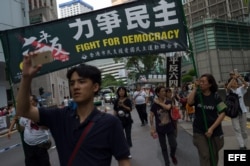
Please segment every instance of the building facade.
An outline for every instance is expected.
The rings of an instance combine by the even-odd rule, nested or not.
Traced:
[[[58,18],[57,15],[57,7],[56,0],[29,0],[29,12],[30,24],[33,24],[45,22],[55,20]]]
[[[127,84],[127,71],[125,69],[125,63],[121,62],[116,63],[112,63],[112,61],[108,61],[110,62],[103,65],[98,66],[98,67],[102,72],[102,76],[104,79],[105,75],[109,75],[109,74],[113,76],[117,80],[121,80],[125,83],[123,84]]]
[[[249,15],[247,7],[244,0],[183,0],[184,10],[186,17],[188,29],[193,46],[194,57],[199,75],[206,73],[210,73],[213,74],[218,82],[225,82],[229,77],[229,72],[236,68],[240,72],[250,71],[249,63],[250,59],[249,55],[250,51],[250,36]]]
[[[93,10],[93,7],[90,5],[81,0],[71,0],[71,1],[60,4],[59,3],[60,13],[60,17],[63,18],[73,16],[79,14],[88,12]]]
[[[21,0],[17,1],[13,0],[1,0],[0,11],[0,16],[1,14],[0,21],[0,31],[7,30],[20,27],[29,25],[29,13],[28,1],[26,0]],[[0,99],[1,97],[0,103],[0,107],[8,106],[7,105],[8,103],[13,101],[13,94],[11,90],[11,87],[12,83],[11,83],[9,78],[8,77],[8,72],[6,69],[6,60],[3,51],[2,44],[0,44]]]
[[[193,43],[193,47],[195,54],[195,58],[198,71],[199,74],[212,73],[215,77],[218,82],[226,82],[229,77],[229,72],[236,68],[240,72],[250,71],[249,65],[250,61],[250,28],[249,24],[242,22],[224,20],[216,19],[205,19],[195,23],[192,27],[191,36]]]
[[[244,0],[183,0],[183,4],[184,10],[186,16],[187,24],[188,26],[192,26],[192,24],[198,21],[209,18],[214,18],[224,20],[230,20],[234,21],[243,22],[249,21],[249,17],[247,5]]]

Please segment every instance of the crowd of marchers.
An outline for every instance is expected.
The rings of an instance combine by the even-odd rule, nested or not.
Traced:
[[[181,156],[176,156],[178,129],[178,120],[180,119],[191,122],[193,127],[193,144],[197,149],[201,166],[217,165],[219,158],[219,151],[224,145],[223,129],[221,123],[226,115],[229,106],[224,102],[218,93],[218,85],[212,74],[204,74],[189,84],[185,84],[181,87],[168,87],[161,85],[157,85],[148,87],[138,83],[133,91],[123,86],[118,87],[111,92],[110,98],[104,95],[99,99],[109,101],[110,105],[113,110],[113,114],[107,113],[104,102],[100,102],[96,99],[101,89],[101,71],[94,66],[82,64],[71,68],[67,73],[69,83],[71,98],[65,98],[61,107],[47,108],[37,106],[37,101],[35,96],[30,94],[30,90],[33,76],[42,68],[42,65],[34,66],[31,65],[31,58],[37,54],[31,53],[24,57],[23,64],[23,73],[17,97],[17,103],[16,114],[8,134],[9,138],[14,124],[20,125],[24,128],[20,131],[23,144],[26,165],[49,165],[49,157],[47,151],[50,146],[45,145],[50,139],[48,135],[48,129],[52,136],[56,144],[60,165],[72,165],[76,166],[81,164],[92,165],[109,166],[113,155],[117,161],[119,166],[130,166],[132,157],[130,150],[133,146],[132,132],[132,126],[134,122],[131,111],[136,110],[142,127],[150,125],[149,132],[154,139],[158,139],[165,165],[178,164],[178,160]],[[230,73],[230,77],[226,85],[225,89],[228,93],[236,93],[239,97],[239,110],[241,111],[237,116],[232,118],[232,126],[235,132],[237,141],[239,142],[239,149],[247,149],[247,135],[245,126],[247,110],[243,100],[248,84],[238,73]],[[40,134],[40,140],[32,134]],[[48,159],[42,162],[38,156]]]

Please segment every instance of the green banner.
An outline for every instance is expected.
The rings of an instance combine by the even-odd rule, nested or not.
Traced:
[[[41,75],[64,68],[81,63],[96,59],[100,59],[116,57],[151,54],[166,52],[184,51],[188,49],[186,31],[183,22],[184,18],[181,14],[181,3],[174,0],[143,0],[107,8],[87,13],[50,22],[4,31],[1,32],[1,37],[7,64],[10,68],[10,72],[13,83],[19,82],[21,77],[22,60],[24,55],[31,51],[52,51],[54,61],[45,65],[37,75]]]

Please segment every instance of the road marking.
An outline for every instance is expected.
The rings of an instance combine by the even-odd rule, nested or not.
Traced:
[[[231,121],[231,117],[230,119],[228,116],[225,116],[224,121]]]
[[[250,128],[250,122],[247,122],[247,128]]]
[[[12,149],[20,146],[22,144],[18,143],[20,144],[15,144],[5,148],[1,149],[0,148],[0,153],[3,153],[4,152]]]
[[[15,148],[20,146],[22,144],[18,143],[20,144],[15,144],[5,148],[1,149],[0,148],[0,153],[2,153]],[[56,146],[53,146],[49,149],[56,149]]]
[[[231,121],[231,118],[227,116],[225,116],[224,121]],[[246,125],[247,128],[250,128],[250,122],[247,122]]]

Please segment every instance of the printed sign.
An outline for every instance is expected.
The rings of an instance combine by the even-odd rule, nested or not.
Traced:
[[[32,51],[38,52],[45,51],[52,51],[53,62],[45,65],[37,75],[41,75],[78,64],[97,59],[128,56],[153,54],[167,52],[183,51],[187,50],[187,43],[186,30],[183,23],[184,21],[182,10],[181,2],[173,0],[141,0],[129,3],[99,10],[50,22],[4,31],[0,32],[2,42],[5,56],[6,62],[9,67],[11,77],[13,82],[16,83],[20,81],[22,68],[22,62],[23,56]]]
[[[181,85],[181,57],[179,56],[174,56],[170,57],[167,57],[167,72],[166,72],[167,74],[166,79],[167,77],[166,85],[167,83],[167,87],[180,87]]]

